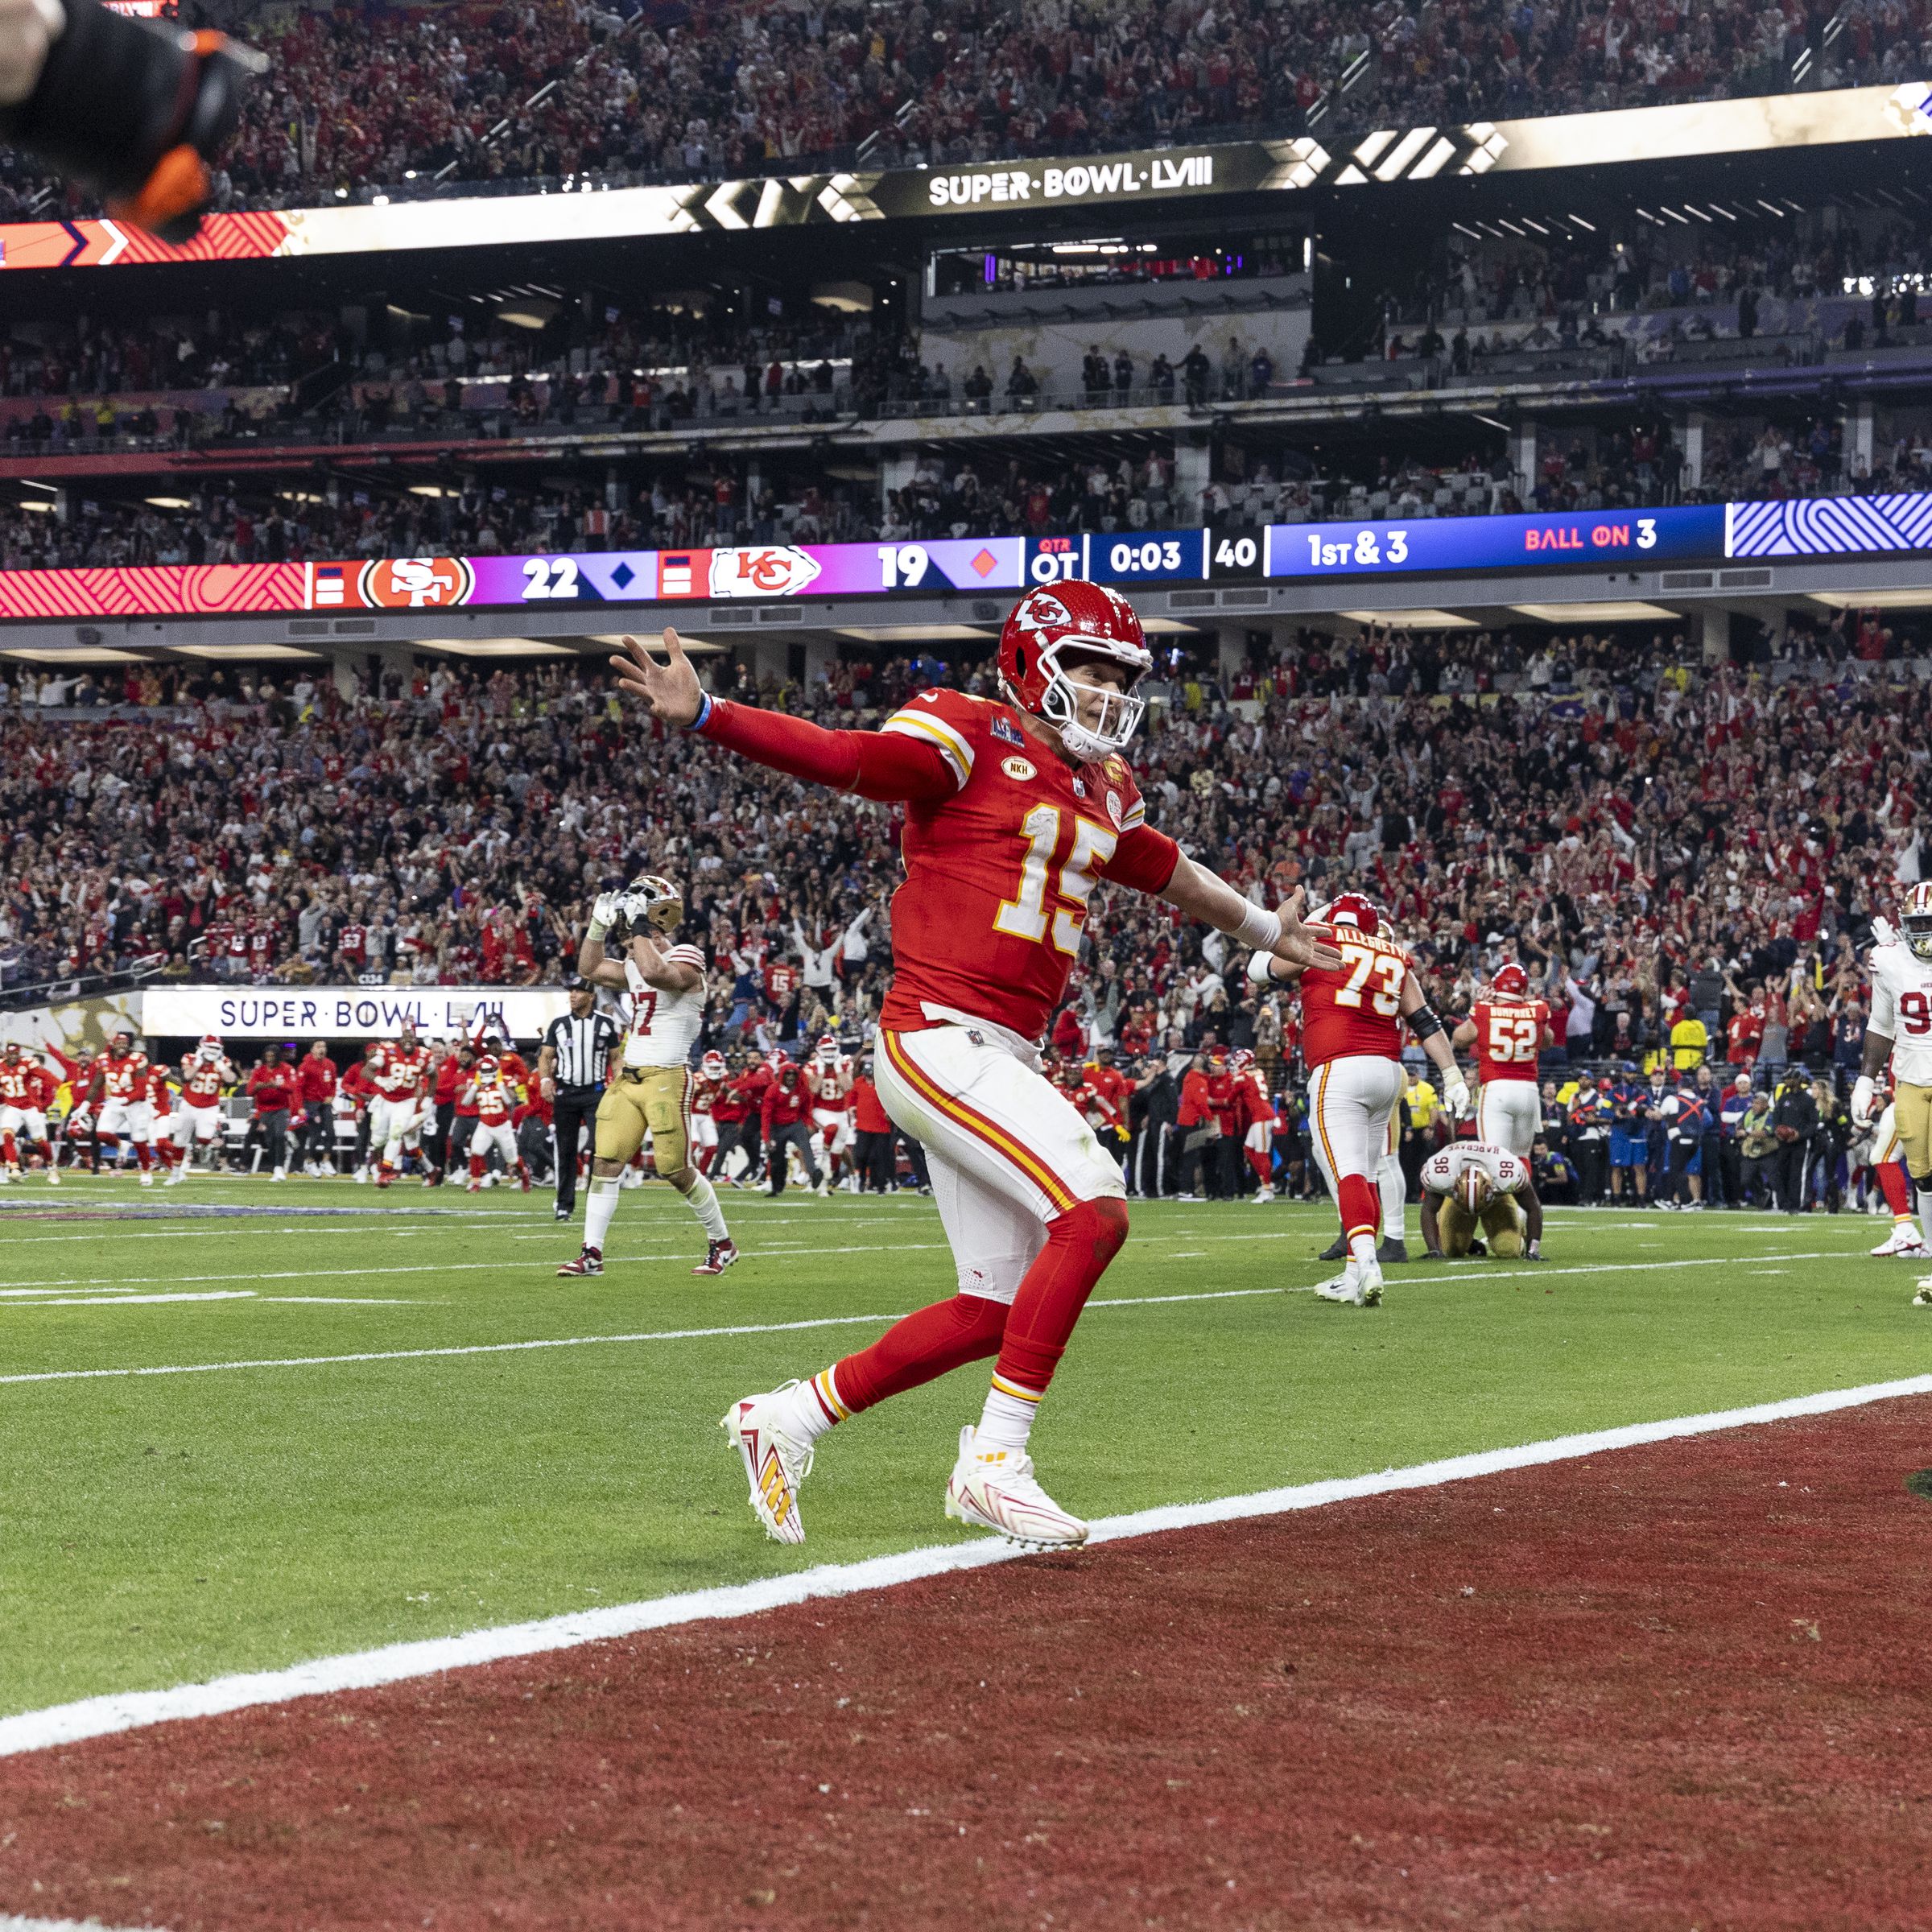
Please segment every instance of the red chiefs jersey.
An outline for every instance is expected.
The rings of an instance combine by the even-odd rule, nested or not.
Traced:
[[[474,1106],[478,1120],[485,1125],[497,1125],[509,1118],[514,1104],[502,1081],[489,1084],[478,1084],[474,1089]]]
[[[1484,1000],[1476,1002],[1471,1015],[1476,1030],[1477,1078],[1483,1085],[1498,1080],[1536,1080],[1539,1042],[1550,1017],[1548,1005],[1539,1000],[1512,1001]]]
[[[108,1100],[131,1104],[145,1098],[149,1063],[146,1053],[137,1052],[122,1057],[105,1056],[99,1063]]]
[[[841,1113],[848,1110],[852,1104],[849,1088],[841,1092],[841,1083],[849,1078],[851,1069],[850,1059],[842,1059],[828,1067],[815,1061],[804,1068],[805,1084],[811,1096],[811,1104],[814,1111]]]
[[[379,1092],[391,1100],[414,1097],[427,1074],[428,1053],[419,1043],[408,1048],[395,1043],[386,1043],[380,1049],[372,1066],[370,1076]]]
[[[25,1059],[0,1061],[0,1105],[24,1108],[31,1104],[33,1063]]]
[[[233,1066],[225,1057],[210,1063],[195,1056],[184,1062],[181,1069],[181,1097],[185,1105],[204,1108],[217,1104],[223,1088],[233,1083],[237,1076]]]
[[[886,1028],[917,1031],[954,1013],[985,1019],[1037,1041],[1063,997],[1080,943],[1093,886],[1103,877],[1154,894],[1167,886],[1180,857],[1177,845],[1145,824],[1143,804],[1127,764],[1116,754],[1075,769],[1026,734],[1010,706],[952,691],[923,691],[882,727],[934,746],[944,758],[958,788],[949,799],[909,803],[901,846],[907,874],[891,905],[895,975],[881,1017]]]
[[[144,1096],[155,1108],[163,1112],[171,1111],[172,1097],[165,1067],[154,1064],[150,1069]]]
[[[35,1111],[44,1112],[49,1108],[60,1090],[61,1081],[49,1068],[36,1064],[30,1067],[28,1088],[30,1107]]]
[[[723,1083],[701,1076],[696,1076],[691,1083],[688,1108],[692,1115],[713,1116],[713,1108],[719,1096]]]
[[[1315,927],[1344,955],[1341,969],[1309,968],[1300,978],[1304,1064],[1311,1071],[1329,1060],[1344,1056],[1371,1055],[1399,1060],[1403,1041],[1399,1001],[1410,965],[1402,947],[1379,934],[1364,935],[1352,927],[1321,924]]]

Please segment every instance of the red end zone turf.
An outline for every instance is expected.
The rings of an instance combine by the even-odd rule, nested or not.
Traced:
[[[1931,1682],[1922,1639],[1932,1587],[1932,1506],[1904,1486],[1932,1457],[1932,1401],[1915,1398],[1248,1523],[1184,1532],[365,1692],[159,1728],[0,1765],[0,1909],[171,1928],[436,1926],[798,1927],[1220,1926],[1867,1927],[1927,1922],[1922,1875],[1932,1866]]]

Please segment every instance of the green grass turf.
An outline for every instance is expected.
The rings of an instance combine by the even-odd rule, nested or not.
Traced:
[[[928,1201],[726,1197],[746,1261],[719,1281],[691,1277],[701,1245],[683,1204],[658,1187],[625,1195],[601,1281],[557,1281],[576,1231],[553,1225],[546,1197],[204,1180],[175,1194],[114,1180],[8,1190],[0,1218],[0,1375],[351,1353],[863,1315],[849,1327],[457,1356],[160,1377],[0,1383],[0,1712],[857,1558],[963,1534],[940,1512],[958,1425],[976,1416],[985,1375],[976,1367],[836,1430],[803,1496],[808,1545],[784,1550],[762,1538],[715,1422],[731,1398],[815,1368],[871,1339],[887,1316],[951,1291],[952,1270]],[[1034,1439],[1042,1477],[1067,1505],[1094,1515],[1413,1463],[1447,1454],[1919,1373],[1932,1366],[1932,1314],[1908,1306],[1915,1268],[1864,1258],[1885,1224],[1859,1216],[1553,1215],[1547,1269],[1486,1261],[1392,1269],[1386,1306],[1365,1312],[1278,1292],[1089,1311]],[[1133,1238],[1100,1292],[1105,1297],[1204,1296],[1312,1284],[1333,1220],[1312,1206],[1136,1204]],[[277,1210],[268,1220],[58,1222],[28,1215],[110,1203],[124,1210],[239,1203]],[[377,1211],[336,1220],[287,1215],[324,1205]],[[171,1294],[244,1298],[145,1302],[114,1298]]]

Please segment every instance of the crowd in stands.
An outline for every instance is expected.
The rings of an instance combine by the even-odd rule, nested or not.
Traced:
[[[1112,150],[1240,132],[1314,133],[1332,147],[1379,126],[1438,124],[1782,92],[1808,51],[1806,86],[1911,80],[1923,67],[1925,0],[1780,12],[1732,0],[1612,10],[1582,0],[1439,6],[1417,0],[1290,6],[1280,0],[1172,0],[1108,8],[1090,0],[988,0],[891,9],[852,0],[729,0],[699,10],[683,0],[647,0],[631,14],[586,0],[454,6],[400,12],[353,6],[266,11],[246,0],[191,0],[184,14],[252,35],[275,60],[217,188],[226,206],[305,206],[374,188],[407,194],[445,170],[466,184],[682,180],[795,171],[808,163],[900,165]],[[16,161],[6,178],[15,210],[46,196],[44,184]]]
[[[1754,1060],[1806,1059],[1857,1007],[1855,946],[1924,863],[1921,701],[1893,688],[1923,643],[1869,617],[1785,637],[1770,666],[1705,672],[1681,635],[1302,635],[1221,684],[1183,661],[1163,663],[1137,765],[1152,816],[1204,862],[1264,898],[1364,888],[1385,905],[1443,1011],[1458,1011],[1505,956],[1524,960],[1562,1014],[1571,1058],[1642,1065],[1689,1008],[1720,1038],[1743,1013]],[[589,898],[643,869],[686,881],[694,929],[734,993],[713,1024],[758,1044],[860,1026],[875,1007],[890,957],[897,814],[815,791],[627,715],[600,667],[476,667],[440,661],[367,678],[350,694],[312,673],[130,664],[89,673],[89,694],[65,674],[11,667],[0,718],[0,967],[11,985],[117,970],[270,982],[528,983],[565,977]],[[1222,940],[1179,927],[1158,902],[1104,894],[1069,1009],[1076,1046],[1110,1041],[1127,1059],[1224,1045],[1291,1062],[1298,1025],[1293,1005],[1252,996]],[[843,724],[873,721],[937,675],[988,689],[987,667],[838,661],[808,687],[753,688],[728,666],[718,675],[740,694]],[[762,968],[780,959],[796,968],[775,1003]],[[122,700],[114,712],[74,713],[88,695]]]

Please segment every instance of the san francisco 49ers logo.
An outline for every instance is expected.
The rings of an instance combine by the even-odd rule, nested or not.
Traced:
[[[474,588],[474,572],[467,559],[444,556],[374,559],[364,566],[358,583],[362,603],[378,608],[417,609],[449,608],[467,604]]]

